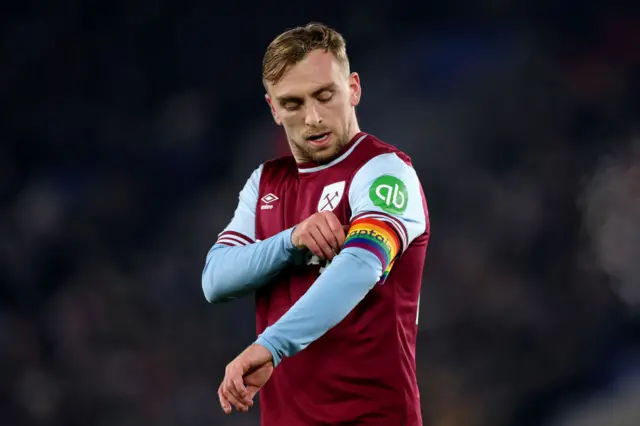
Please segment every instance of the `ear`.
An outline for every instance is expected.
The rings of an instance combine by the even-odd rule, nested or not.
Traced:
[[[360,102],[361,96],[361,88],[360,79],[358,73],[354,72],[349,75],[350,102],[353,107],[357,106]]]
[[[268,104],[274,120],[277,125],[282,125],[282,122],[277,113],[274,107],[272,100],[268,94],[269,93],[265,94],[265,99]]]

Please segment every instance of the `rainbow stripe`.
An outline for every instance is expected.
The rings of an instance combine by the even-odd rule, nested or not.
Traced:
[[[352,222],[345,241],[344,248],[357,247],[368,250],[378,257],[382,264],[383,268],[383,273],[380,282],[384,282],[387,277],[400,250],[401,246],[398,235],[390,225],[383,221],[375,218],[366,217],[357,219]]]

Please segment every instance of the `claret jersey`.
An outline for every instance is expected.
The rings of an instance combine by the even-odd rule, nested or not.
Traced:
[[[260,393],[262,424],[266,426],[296,426],[353,424],[395,426],[421,426],[420,400],[416,378],[415,354],[420,291],[429,235],[429,215],[421,184],[408,156],[371,135],[361,132],[354,137],[339,157],[327,164],[298,164],[289,156],[266,162],[255,170],[240,194],[240,200],[232,221],[219,236],[217,244],[240,246],[264,240],[296,225],[316,212],[331,210],[343,224],[350,224],[344,248],[356,247],[368,250],[380,260],[383,270],[380,280],[359,304],[339,323],[300,352],[282,361]],[[285,268],[256,291],[256,329],[258,335],[279,320],[313,284],[328,266],[310,253]]]

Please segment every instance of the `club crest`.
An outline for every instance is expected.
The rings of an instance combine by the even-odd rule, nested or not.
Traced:
[[[318,212],[327,211],[333,211],[341,200],[342,199],[345,187],[345,181],[341,181],[325,186],[319,200],[318,205]]]

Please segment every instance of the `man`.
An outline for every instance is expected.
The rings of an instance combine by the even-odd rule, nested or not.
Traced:
[[[255,292],[258,339],[229,364],[218,394],[225,413],[249,410],[259,389],[262,426],[345,425],[417,426],[422,424],[415,361],[419,295],[429,233],[428,212],[421,185],[407,155],[359,129],[354,108],[360,103],[361,88],[358,74],[350,72],[344,39],[338,32],[320,24],[311,24],[284,32],[269,45],[263,60],[263,77],[267,101],[276,124],[284,127],[293,155],[262,163],[253,173],[240,194],[236,213],[209,253],[201,281],[208,302],[220,302]]]

